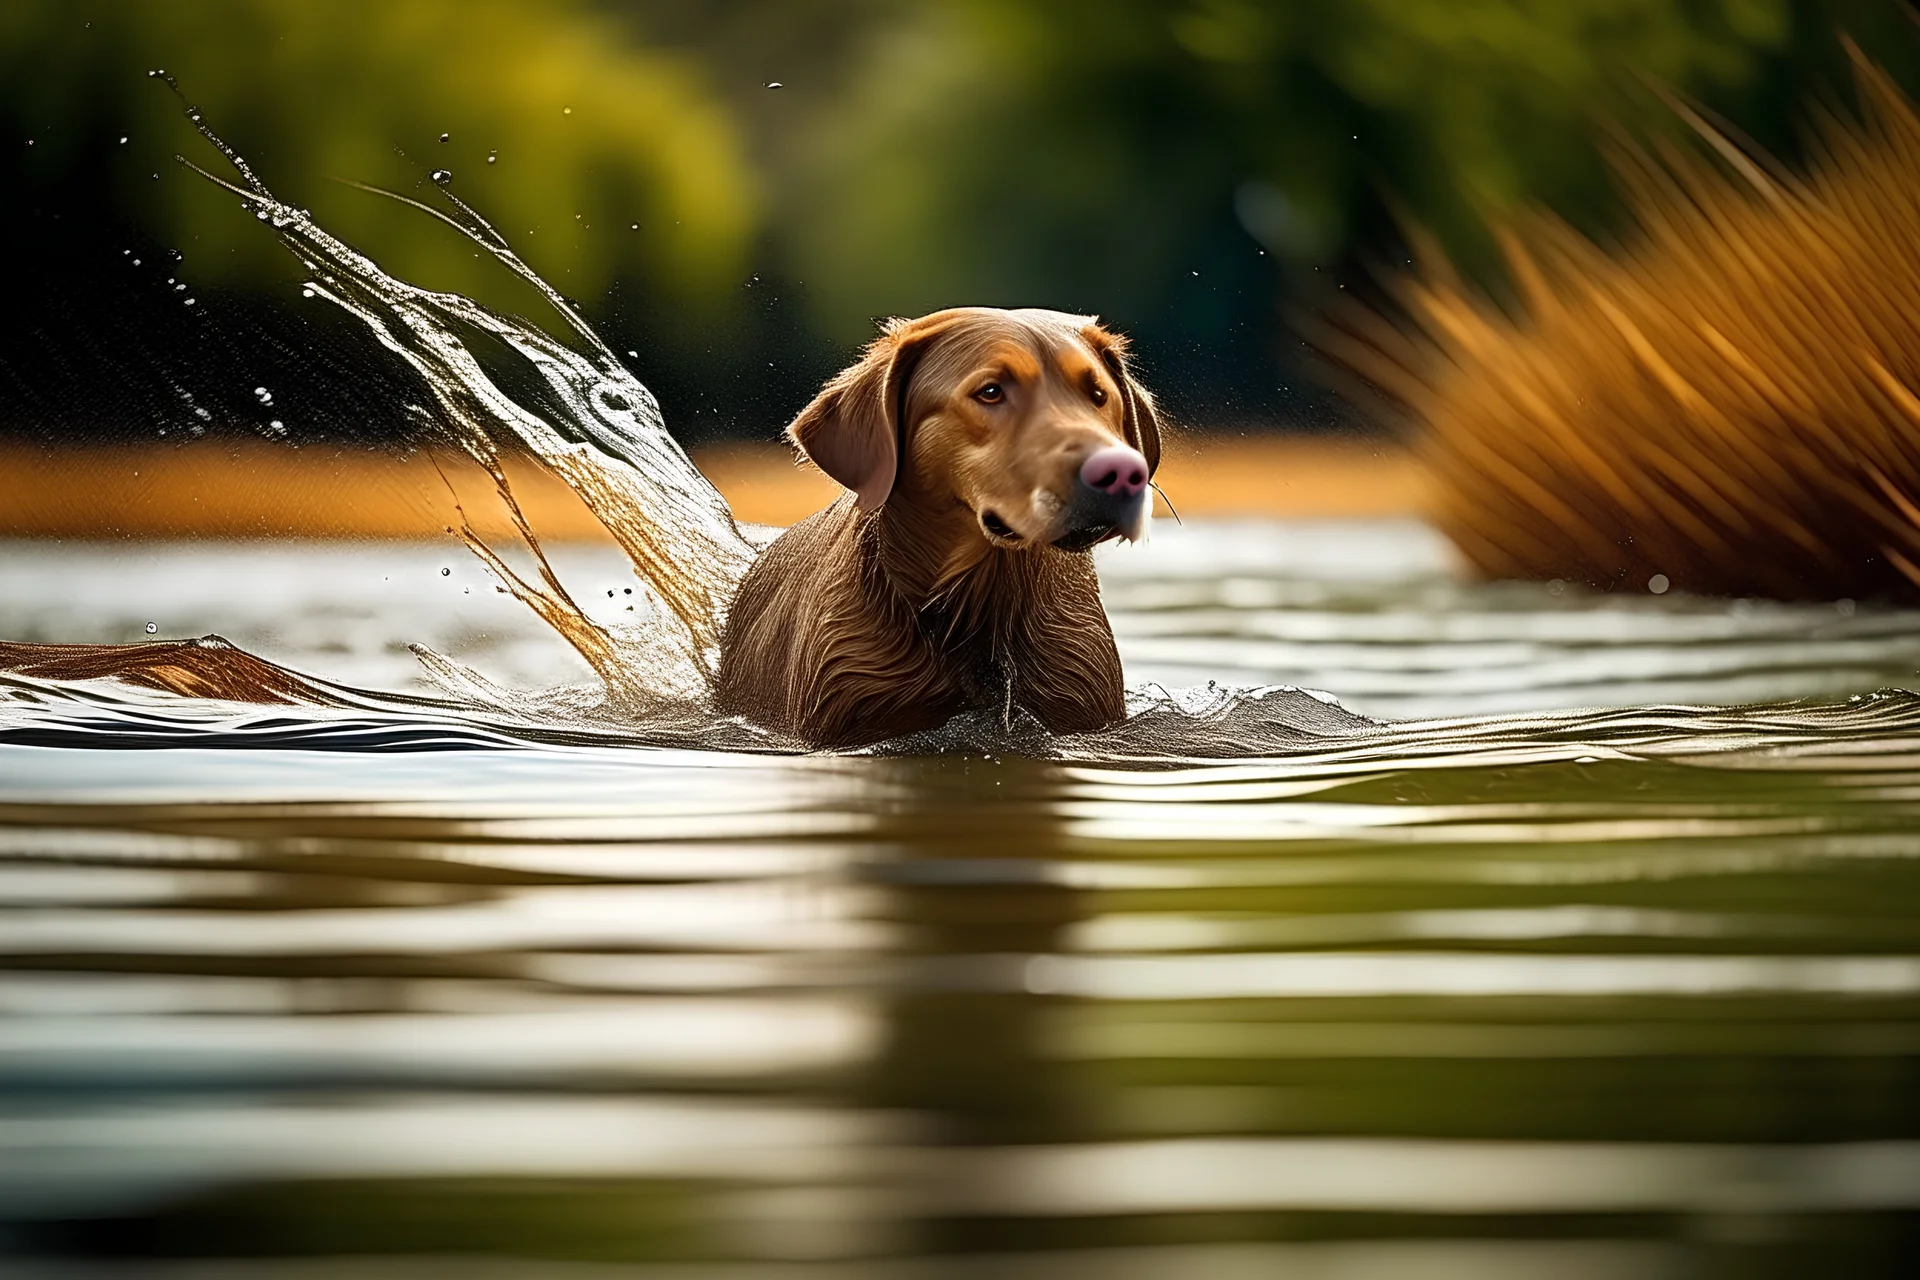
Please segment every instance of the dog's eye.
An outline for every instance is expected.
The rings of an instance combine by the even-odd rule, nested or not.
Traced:
[[[974,393],[974,398],[984,404],[991,405],[1001,403],[1005,398],[1005,391],[1001,384],[996,382],[984,385]]]
[[[1103,407],[1108,399],[1108,394],[1105,389],[1097,384],[1093,384],[1090,389],[1090,398],[1096,407]]]

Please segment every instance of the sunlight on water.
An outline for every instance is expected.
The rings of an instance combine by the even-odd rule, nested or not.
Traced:
[[[1833,1227],[1920,1209],[1920,1153],[1912,1126],[1920,983],[1912,781],[1920,762],[1902,712],[1825,736],[1746,723],[1742,742],[1704,755],[1668,716],[1652,750],[1417,744],[1420,756],[1360,743],[1273,760],[1143,771],[1013,757],[829,758],[532,745],[457,753],[205,748],[139,752],[1,745],[0,974],[1,1202],[32,1250],[225,1252],[282,1254],[466,1253],[478,1214],[484,1247],[510,1254],[794,1268],[818,1258],[840,1275],[895,1275],[890,1258],[986,1249],[979,1274],[1173,1274],[1172,1267],[1354,1266],[1358,1275],[1679,1273],[1829,1238]],[[547,1260],[505,1274],[571,1274]]]

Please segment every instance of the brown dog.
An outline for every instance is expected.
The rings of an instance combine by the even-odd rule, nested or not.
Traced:
[[[939,725],[963,709],[1023,707],[1056,733],[1111,725],[1125,714],[1121,670],[1088,549],[1109,537],[1140,538],[1148,516],[1148,483],[1160,456],[1154,403],[1127,370],[1124,341],[1089,318],[1049,311],[964,308],[889,324],[861,361],[832,380],[787,429],[793,444],[852,493],[779,537],[752,566],[732,606],[723,640],[716,698],[721,709],[821,746],[855,745]]]

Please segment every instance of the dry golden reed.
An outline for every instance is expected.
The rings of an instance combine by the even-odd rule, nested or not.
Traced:
[[[1666,144],[1649,151],[1620,144],[1618,167],[1640,229],[1631,246],[1610,253],[1556,219],[1535,215],[1501,232],[1520,307],[1510,315],[1461,282],[1435,255],[1399,294],[1418,330],[1412,337],[1375,317],[1348,317],[1328,353],[1402,403],[1415,419],[1434,482],[1434,518],[1473,564],[1490,576],[1572,580],[1609,590],[1675,589],[1788,598],[1920,597],[1920,116],[1889,78],[1855,54],[1862,110],[1856,121],[1822,114],[1804,175],[1789,175],[1694,119],[1714,156]]]

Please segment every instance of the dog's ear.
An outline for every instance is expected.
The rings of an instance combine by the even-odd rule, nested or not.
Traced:
[[[855,493],[858,508],[870,511],[883,505],[893,488],[898,468],[906,394],[915,364],[939,328],[917,321],[889,320],[883,335],[868,346],[861,360],[832,379],[787,428],[787,437],[830,477]]]
[[[1159,417],[1152,397],[1134,376],[1127,357],[1128,345],[1124,336],[1112,333],[1097,324],[1090,324],[1082,333],[1119,386],[1123,402],[1123,427],[1126,440],[1143,455],[1147,462],[1150,475],[1157,470],[1161,451]]]

